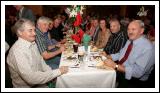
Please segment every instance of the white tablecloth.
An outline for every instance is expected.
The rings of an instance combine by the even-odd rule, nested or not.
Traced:
[[[71,68],[69,67],[69,72],[66,74],[64,74],[57,78],[56,87],[59,88],[113,88],[115,87],[116,79],[116,74],[115,70],[98,69],[94,67],[89,67],[85,65],[84,65],[79,68]],[[72,65],[74,63],[70,60],[69,62],[69,60],[65,60],[64,58],[64,54],[62,54],[61,63],[60,61],[60,66],[68,66]]]

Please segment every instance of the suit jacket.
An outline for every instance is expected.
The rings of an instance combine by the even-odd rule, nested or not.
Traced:
[[[22,11],[22,13],[21,18],[25,18],[30,20],[34,22],[35,22],[36,19],[31,9],[29,9],[25,7],[24,7]],[[17,18],[20,19],[19,15],[19,11],[17,14]]]

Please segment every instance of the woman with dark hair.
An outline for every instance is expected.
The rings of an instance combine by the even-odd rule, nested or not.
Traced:
[[[104,48],[107,43],[109,38],[111,34],[110,30],[106,27],[106,21],[103,17],[101,20],[100,18],[100,30],[98,36],[98,38],[96,42],[96,47],[100,48]]]

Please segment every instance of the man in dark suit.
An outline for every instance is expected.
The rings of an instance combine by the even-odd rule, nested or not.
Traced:
[[[21,18],[25,18],[30,20],[34,22],[35,22],[35,18],[36,19],[32,11],[32,10],[27,8],[22,5],[14,5],[14,6],[18,12],[16,18],[17,16],[17,20]]]

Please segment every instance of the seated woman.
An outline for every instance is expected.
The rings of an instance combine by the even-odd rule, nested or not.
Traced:
[[[107,30],[106,24],[106,20],[104,19],[100,19],[100,31],[98,35],[98,38],[95,45],[97,48],[104,48],[107,43],[109,38],[111,34],[110,30],[108,28]]]

